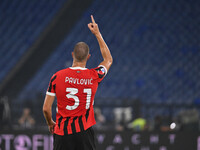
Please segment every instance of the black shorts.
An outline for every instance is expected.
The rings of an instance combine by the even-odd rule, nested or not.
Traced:
[[[95,139],[94,135],[94,131],[91,126],[90,128],[89,128],[85,131],[73,134],[61,136],[56,134],[54,134],[54,144],[53,142],[54,147],[53,150],[96,150]]]

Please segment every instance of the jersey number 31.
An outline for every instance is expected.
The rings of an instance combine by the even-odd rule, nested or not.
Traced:
[[[76,88],[66,88],[66,92],[70,92],[65,96],[69,99],[69,98],[73,98],[75,102],[73,106],[71,106],[67,105],[66,108],[68,110],[72,110],[76,109],[79,105],[79,99],[75,94],[79,93],[78,92],[78,89]],[[91,89],[85,89],[84,88],[83,93],[86,93],[87,94],[86,101],[86,109],[89,109],[91,100],[91,93],[92,93]]]

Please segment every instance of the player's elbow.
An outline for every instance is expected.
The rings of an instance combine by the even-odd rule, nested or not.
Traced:
[[[43,113],[45,114],[49,112],[49,108],[48,107],[44,105],[43,108]]]
[[[107,61],[107,62],[109,65],[110,66],[111,66],[113,62],[113,58],[111,56]]]
[[[113,62],[113,58],[111,56],[110,60],[111,66]]]

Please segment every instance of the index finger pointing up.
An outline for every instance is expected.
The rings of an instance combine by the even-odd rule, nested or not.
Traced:
[[[91,15],[91,17],[92,23],[96,23],[95,22],[93,15]]]

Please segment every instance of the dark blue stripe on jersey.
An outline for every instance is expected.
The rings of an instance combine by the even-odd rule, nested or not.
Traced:
[[[49,87],[48,92],[51,92],[52,87],[52,83],[50,83]]]
[[[72,124],[71,122],[72,134],[75,133],[76,133],[75,120],[79,117],[74,117],[73,120]]]
[[[88,109],[85,116],[86,116],[86,121],[87,121],[89,114],[90,109]]]
[[[67,128],[69,121],[70,117],[67,117],[67,118],[64,123],[64,135],[67,135],[68,133],[68,129]]]
[[[80,130],[83,131],[84,131],[84,128],[82,120],[82,115],[81,117],[80,115],[79,119],[78,123],[79,121]]]
[[[62,115],[58,120],[58,126],[60,129],[60,124],[63,118]]]
[[[56,78],[58,76],[55,76],[51,79],[49,87],[48,92],[51,92],[52,87],[52,83]]]
[[[105,74],[98,74],[99,78],[103,78]]]
[[[56,85],[55,83],[53,86],[54,91],[55,91]]]

